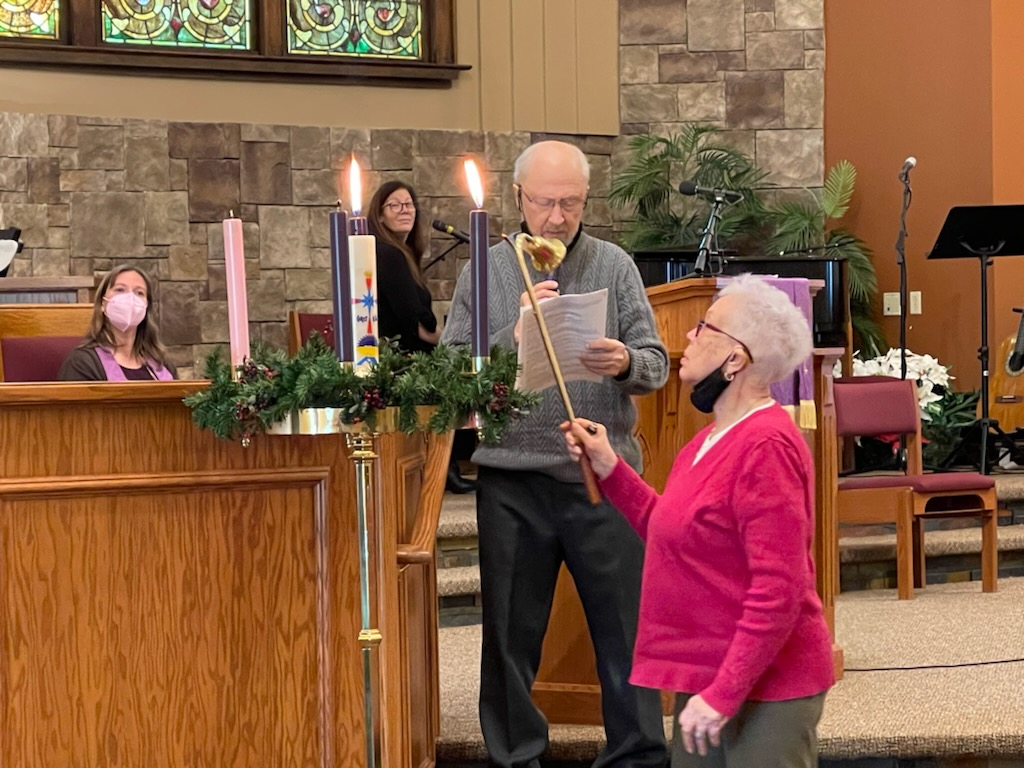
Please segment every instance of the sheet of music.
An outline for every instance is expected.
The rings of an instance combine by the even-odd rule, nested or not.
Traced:
[[[580,357],[587,343],[605,336],[608,295],[607,288],[589,293],[562,295],[541,301],[540,307],[564,381],[600,381],[603,376],[591,372],[583,366]],[[521,309],[522,321],[518,360],[521,367],[516,384],[517,388],[527,391],[540,391],[557,384],[549,361],[532,307],[526,306]]]

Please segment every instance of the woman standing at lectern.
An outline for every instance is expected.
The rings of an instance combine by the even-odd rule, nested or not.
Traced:
[[[368,208],[368,227],[376,242],[380,336],[396,340],[403,352],[431,351],[439,342],[440,332],[432,307],[432,297],[423,277],[421,262],[427,247],[428,238],[424,219],[420,215],[414,190],[404,182],[393,180],[382,184],[373,195]]]
[[[152,284],[148,276],[138,267],[124,265],[113,268],[103,279],[96,292],[93,315],[86,337],[65,359],[58,374],[58,379],[64,381],[108,381],[112,382],[170,380],[177,378],[176,368],[168,362],[166,349],[160,341],[157,325],[151,313]]]

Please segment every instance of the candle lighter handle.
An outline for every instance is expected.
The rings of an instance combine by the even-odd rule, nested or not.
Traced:
[[[593,506],[601,503],[602,497],[598,484],[597,478],[589,458],[585,450],[580,457],[580,464],[585,488],[586,488],[588,499]]]

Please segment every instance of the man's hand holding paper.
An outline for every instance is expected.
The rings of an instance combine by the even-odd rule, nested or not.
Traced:
[[[605,337],[608,294],[607,288],[590,293],[553,296],[543,301],[540,307],[564,381],[599,381],[606,376],[613,376],[628,368],[628,352],[622,343]],[[555,385],[556,381],[550,365],[532,307],[523,307],[520,316],[521,335],[517,357],[521,367],[516,386],[524,390],[539,391]]]
[[[601,376],[612,377],[620,376],[628,371],[630,367],[630,357],[628,349],[620,340],[605,337],[591,341],[587,344],[581,356],[581,361],[588,370]]]

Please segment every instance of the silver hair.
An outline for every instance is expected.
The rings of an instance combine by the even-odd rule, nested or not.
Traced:
[[[747,345],[753,356],[752,370],[768,383],[773,383],[791,374],[811,354],[813,347],[811,328],[802,311],[796,307],[787,295],[761,278],[751,274],[744,274],[730,280],[720,292],[720,297],[733,296],[738,300],[729,316],[728,331]]]
[[[590,169],[589,162],[585,154],[577,146],[563,142],[555,142],[539,142],[531,145],[521,152],[514,163],[513,178],[513,183],[520,184],[521,180],[528,170],[538,148],[547,143],[560,143],[570,148],[578,161],[580,171],[586,184],[589,185],[590,177]]]

